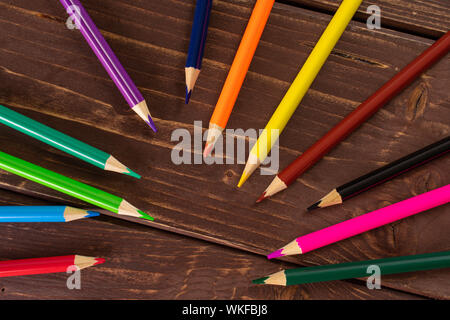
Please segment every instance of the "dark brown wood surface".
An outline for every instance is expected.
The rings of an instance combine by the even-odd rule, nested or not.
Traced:
[[[3,245],[0,249],[0,258],[15,259],[76,254],[106,257],[106,263],[81,271],[81,290],[68,290],[66,286],[68,274],[37,275],[11,278],[0,278],[0,299],[191,299],[334,299],[338,291],[340,299],[423,299],[419,296],[392,290],[370,290],[363,284],[341,281],[303,285],[290,288],[252,285],[251,280],[271,272],[276,269],[296,267],[291,264],[272,262],[262,257],[222,246],[149,228],[107,217],[93,219],[64,224],[41,223],[37,224],[2,224],[1,229]],[[0,190],[0,205],[49,205],[45,202],[7,191]]]
[[[360,21],[367,21],[368,15],[367,8],[372,5],[377,5],[381,11],[382,28],[388,28],[414,34],[432,38],[437,38],[441,36],[450,29],[450,19],[448,19],[450,12],[450,1],[434,0],[364,0],[354,18]],[[320,10],[328,13],[335,12],[342,0],[282,0],[279,2],[295,5],[312,10]]]
[[[131,111],[79,33],[63,26],[67,15],[59,4],[42,0],[32,1],[0,1],[0,103],[111,153],[144,177],[140,180],[102,171],[5,127],[0,127],[0,150],[119,195],[157,218],[150,226],[183,235],[182,237],[158,231],[155,236],[161,243],[173,239],[195,238],[262,255],[274,250],[298,236],[449,183],[449,157],[437,160],[348,202],[345,206],[308,213],[304,209],[333,187],[448,135],[450,126],[448,89],[450,65],[448,55],[429,70],[287,190],[266,202],[255,206],[254,201],[274,177],[256,174],[240,189],[235,188],[244,165],[176,165],[171,162],[172,130],[183,127],[193,133],[194,121],[200,121],[206,127],[254,3],[231,0],[214,2],[203,68],[189,105],[184,106],[184,68],[194,4],[183,1],[83,1],[86,8],[148,101],[160,132],[155,134]],[[284,167],[404,66],[434,41],[391,29],[369,31],[362,22],[353,21],[344,34],[280,139],[280,166]],[[278,3],[274,8],[230,120],[228,128],[263,128],[330,19],[327,14]],[[450,249],[450,219],[447,205],[302,256],[286,259],[298,265],[311,265],[352,261],[445,250]],[[430,298],[450,298],[450,271],[441,270],[383,278],[383,287]],[[0,187],[52,202],[86,206],[80,202],[2,171],[0,175]],[[154,231],[120,221],[130,230],[117,229],[140,239],[139,230],[151,238]],[[267,297],[299,298],[296,294],[282,296],[297,289],[287,288]],[[266,258],[227,249],[252,260],[255,267]],[[98,228],[83,222],[76,230],[88,235]],[[267,273],[279,270],[280,263],[265,262]],[[104,231],[101,238],[115,243],[114,235]],[[340,295],[325,285],[336,298]],[[26,241],[21,231],[17,237]],[[365,283],[356,281],[363,289]]]

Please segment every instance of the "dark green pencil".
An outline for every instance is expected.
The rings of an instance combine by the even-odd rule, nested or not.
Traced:
[[[450,250],[443,252],[439,252],[382,259],[318,266],[286,270],[281,271],[252,281],[256,284],[269,284],[286,286],[291,285],[338,280],[364,277],[372,275],[372,272],[368,272],[368,267],[374,265],[379,267],[381,275],[395,274],[418,271],[450,267]]]

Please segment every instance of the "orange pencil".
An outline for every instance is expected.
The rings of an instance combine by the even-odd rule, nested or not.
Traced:
[[[244,34],[231,67],[210,121],[207,140],[204,152],[204,157],[207,157],[211,152],[217,139],[220,137],[227,123],[235,103],[249,67],[268,19],[275,0],[257,0]]]

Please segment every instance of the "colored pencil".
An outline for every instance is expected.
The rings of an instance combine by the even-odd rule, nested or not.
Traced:
[[[75,255],[70,255],[66,256],[62,256],[43,258],[37,258],[16,260],[4,261],[0,261],[0,277],[25,276],[23,275],[43,274],[56,273],[79,270],[87,268],[96,265],[104,263],[106,259]]]
[[[7,171],[50,188],[87,202],[120,215],[125,215],[142,218],[149,220],[153,220],[153,218],[133,206],[125,200],[121,198],[101,190],[46,169],[31,163],[15,157],[0,151],[0,169]]]
[[[0,223],[13,222],[68,222],[85,218],[99,216],[99,213],[92,211],[88,211],[66,206],[0,206]]]
[[[249,155],[244,171],[238,184],[240,188],[250,176],[265,159],[281,133],[306,94],[333,49],[353,17],[363,0],[343,0],[341,4],[306,61],[270,119],[265,128],[252,148]]]
[[[185,70],[186,86],[186,94],[185,103],[188,104],[193,89],[200,73],[201,69],[209,22],[212,4],[212,0],[197,0],[192,29],[191,34],[190,42]]]
[[[450,202],[450,184],[445,186],[419,195],[357,217],[317,231],[303,236],[299,237],[282,248],[268,255],[269,259],[276,258],[288,255],[303,254],[308,252],[342,240],[382,226],[393,222],[419,213]]]
[[[82,5],[79,0],[60,0],[61,3],[72,18],[87,42],[102,64],[131,108],[156,132],[157,130],[150,113],[147,104],[142,95],[100,32]]]
[[[321,208],[343,203],[343,201],[360,194],[370,189],[388,181],[398,176],[433,160],[448,153],[450,150],[450,136],[445,138],[426,147],[399,159],[389,164],[357,178],[334,189],[320,200],[308,208],[308,210],[313,210],[317,208]]]
[[[450,48],[450,31],[449,31],[397,74],[370,97],[347,116],[319,140],[287,167],[279,173],[257,201],[258,202],[279,192],[285,189],[291,184],[303,173],[316,163],[336,145],[345,138],[369,118],[422,73],[441,58],[446,55]]]
[[[211,152],[217,140],[221,135],[225,128],[238,96],[248,70],[263,32],[273,6],[275,0],[257,0],[248,23],[223,87],[214,111],[210,120],[207,140],[204,151],[204,157],[207,157]]]
[[[269,284],[285,286],[328,281],[367,277],[372,274],[368,270],[369,266],[378,266],[380,269],[380,275],[398,274],[403,273],[436,269],[446,268],[450,267],[450,250],[443,252],[438,252],[389,258],[373,260],[344,263],[300,268],[281,271],[259,279],[253,280],[254,284]]]
[[[140,176],[132,171],[121,163],[111,155],[106,153],[83,142],[67,135],[12,110],[4,106],[0,105],[0,122],[14,129],[52,146],[60,150],[98,167],[104,170],[127,174],[136,178],[140,178]]]

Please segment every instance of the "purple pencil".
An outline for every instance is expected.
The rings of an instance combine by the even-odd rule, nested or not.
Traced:
[[[156,132],[157,130],[150,113],[147,104],[142,95],[121,64],[116,56],[86,11],[78,0],[60,0],[67,12],[72,18],[75,24],[80,31],[116,85],[132,109]]]

